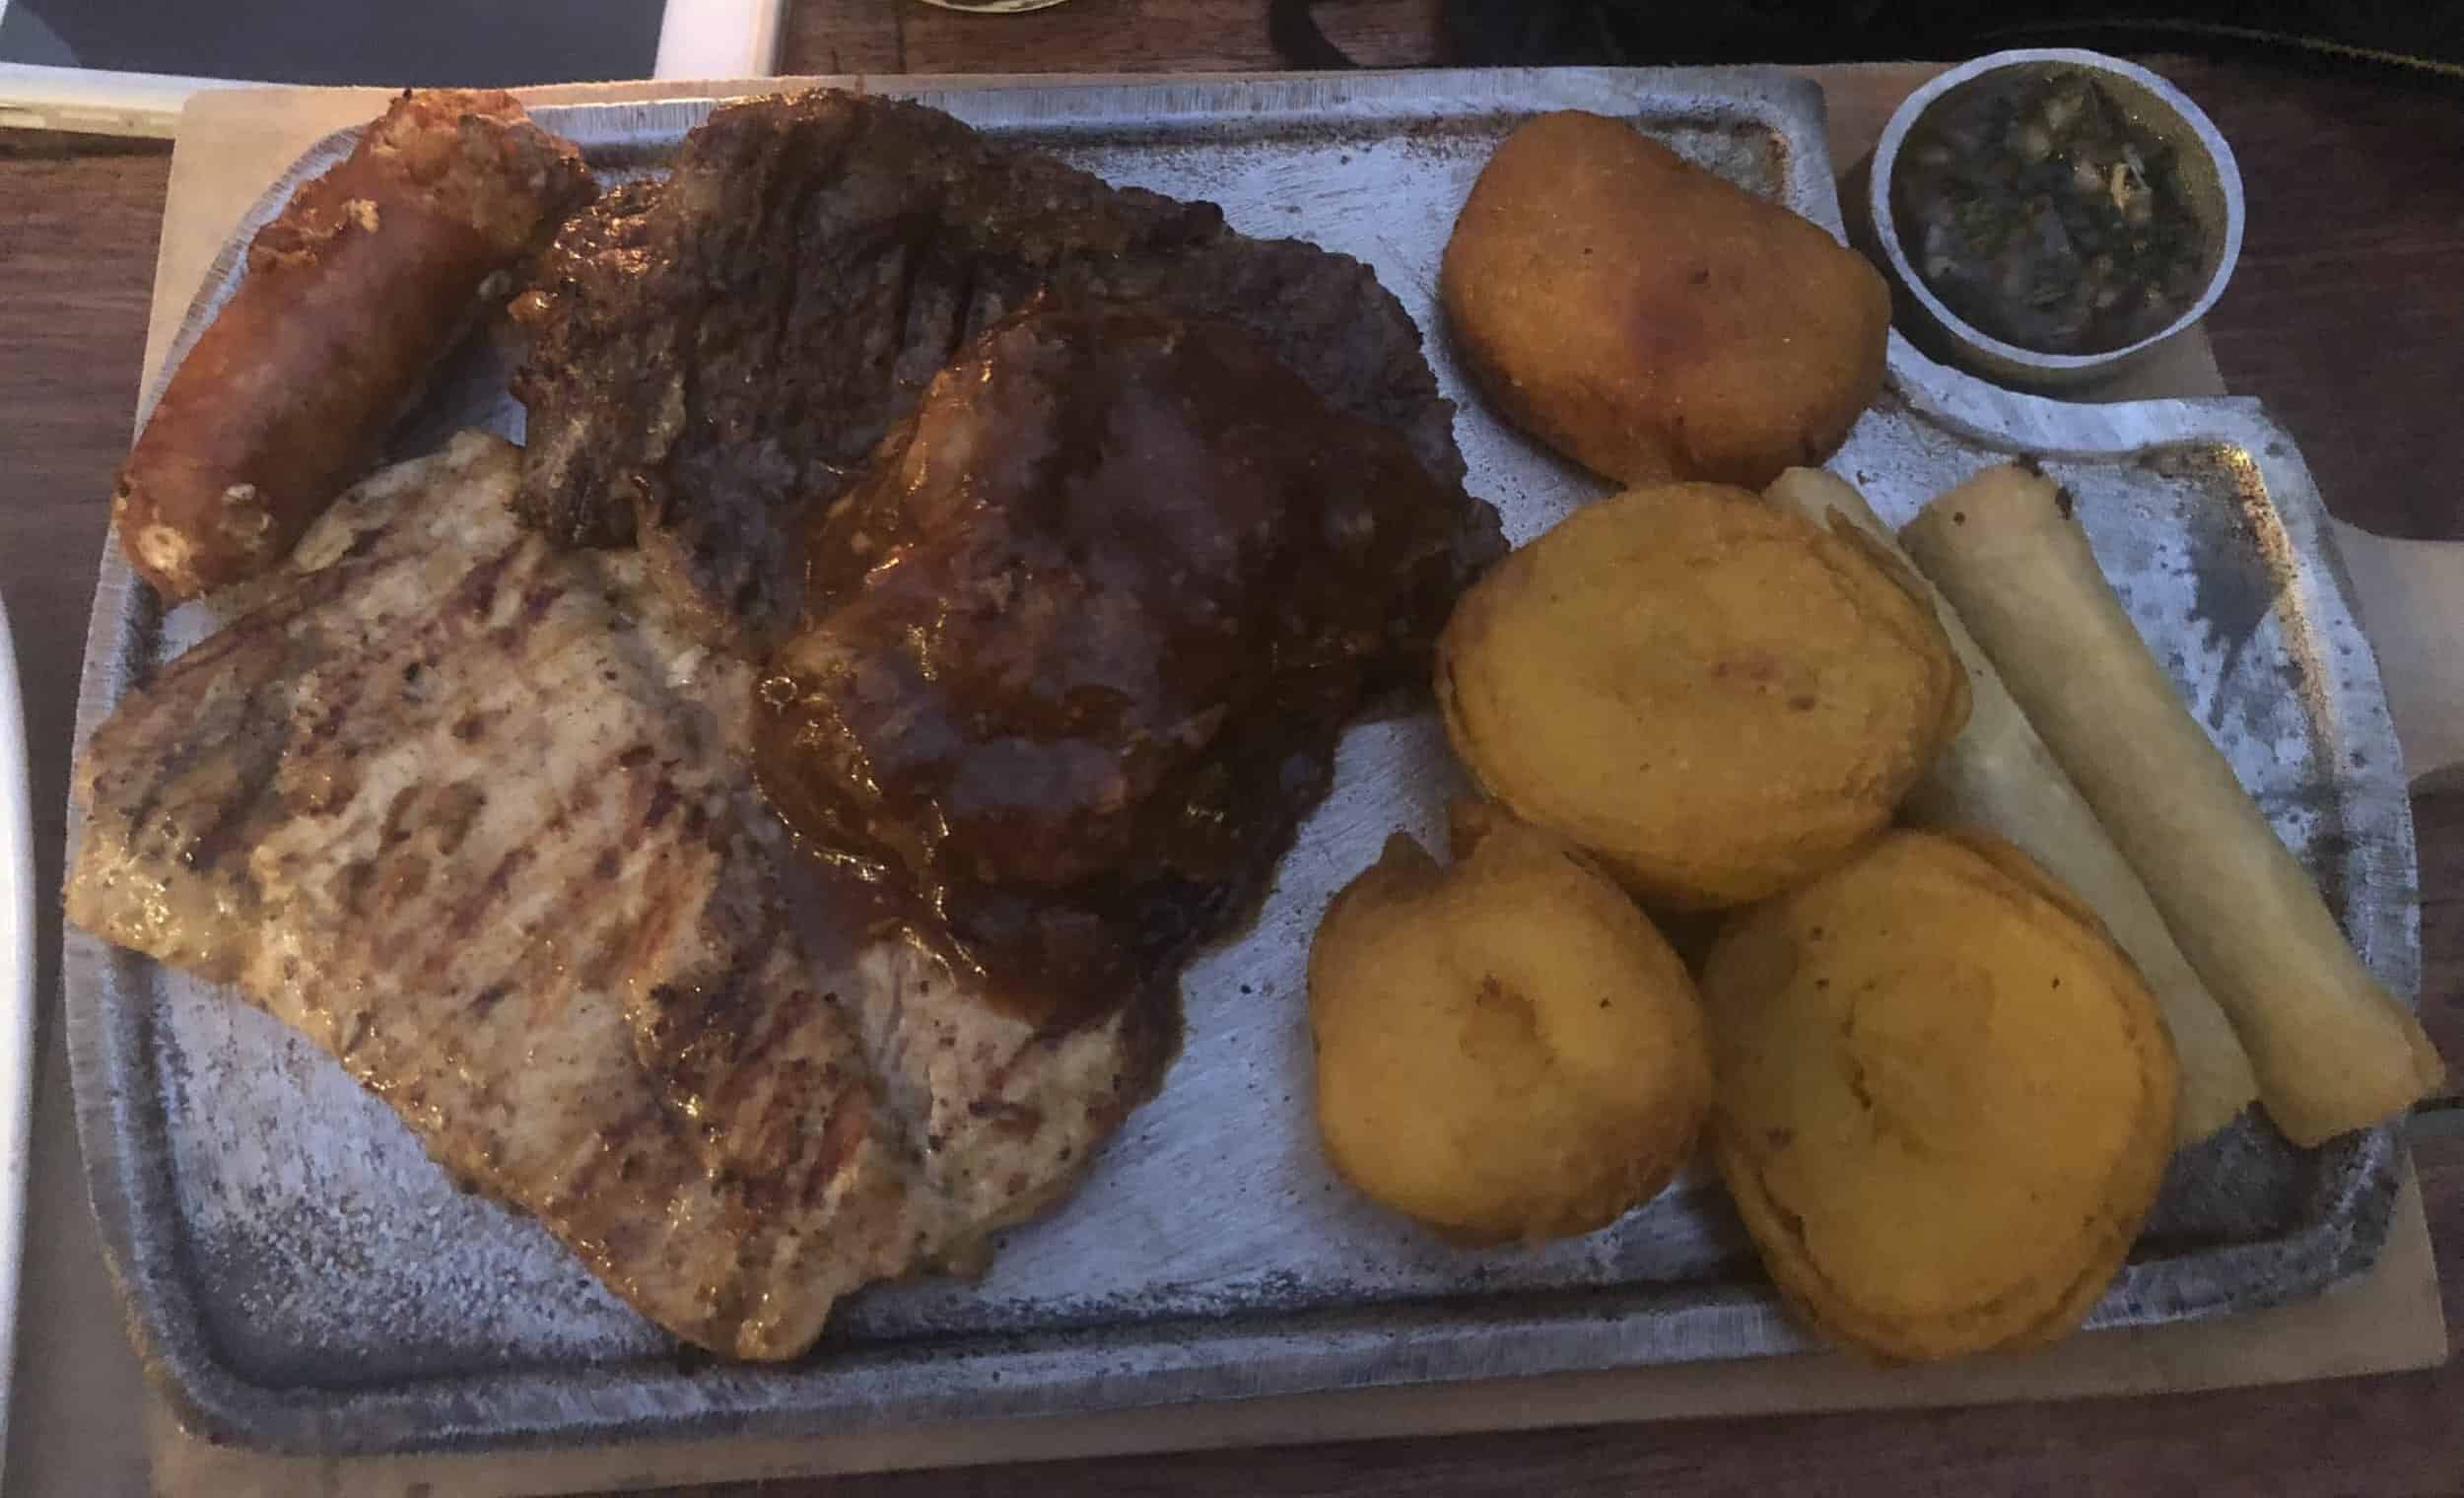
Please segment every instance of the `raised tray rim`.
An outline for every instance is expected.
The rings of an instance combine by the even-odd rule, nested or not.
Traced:
[[[164,1120],[148,1086],[146,1017],[104,1000],[112,949],[70,927],[63,942],[63,980],[79,1130],[103,1242],[143,1361],[184,1424],[219,1441],[272,1451],[336,1455],[727,1434],[808,1434],[831,1420],[924,1421],[1105,1408],[1633,1364],[1615,1348],[1614,1328],[1638,1316],[1699,1321],[1696,1343],[1750,1357],[1798,1350],[1765,1344],[1775,1297],[1751,1285],[1519,1294],[1483,1311],[1468,1298],[1268,1317],[1239,1330],[1196,1321],[1156,1321],[974,1344],[975,1382],[916,1377],[917,1347],[872,1350],[784,1369],[715,1368],[660,1380],[667,1396],[647,1412],[637,1365],[518,1372],[352,1391],[269,1388],[221,1362],[181,1274],[180,1244],[148,1224],[174,1220]],[[1537,98],[1630,93],[1642,102],[1691,101],[1767,127],[1787,141],[1787,198],[1800,213],[1841,234],[1817,84],[1778,69],[1443,70],[1356,75],[1211,75],[1166,80],[866,78],[866,91],[925,99],[975,122],[1096,128],[1227,117],[1377,118],[1415,99],[1492,91],[1502,111],[1528,112]],[[2152,443],[2228,442],[2253,454],[2294,549],[2325,567],[2295,574],[2304,611],[2350,627],[2350,589],[2313,484],[2290,438],[2251,400],[2218,396],[2079,407],[1999,390],[1936,364],[1891,334],[1891,386],[1944,429],[1996,444],[2058,432],[2063,451],[2094,456],[2138,451]],[[2382,1127],[2342,1142],[2341,1190],[2306,1244],[2309,1282],[2256,1292],[2252,1251],[2281,1252],[2293,1238],[2198,1251],[2204,1287],[2135,1324],[2200,1318],[2272,1303],[2366,1269],[2384,1238],[2402,1157],[2395,1131]],[[106,539],[77,714],[79,746],[110,708],[112,666],[161,626],[159,609]],[[2361,703],[2385,740],[2372,761],[2395,787],[2365,807],[2412,856],[2410,811],[2373,659],[2322,662],[2334,696]],[[297,164],[252,205],[216,260],[140,405],[140,424],[212,309],[229,291],[244,240],[286,201],[303,169]],[[687,129],[720,99],[540,104],[534,117],[587,146],[612,139],[607,127]],[[2407,920],[2391,959],[2417,987],[2418,930]],[[333,132],[303,152],[301,164],[339,155],[357,129]],[[73,861],[83,818],[70,807],[67,846]],[[1104,101],[1127,97],[1141,106],[1107,112]]]

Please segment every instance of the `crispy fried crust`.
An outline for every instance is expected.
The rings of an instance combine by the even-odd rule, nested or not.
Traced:
[[[1441,298],[1457,347],[1489,399],[1514,423],[1599,473],[1633,484],[1696,478],[1758,488],[1791,464],[1817,464],[1837,447],[1881,386],[1889,310],[1887,291],[1878,272],[1816,226],[1697,168],[1618,120],[1575,110],[1542,115],[1515,131],[1485,167],[1458,219],[1441,263]]]
[[[1451,816],[1456,862],[1442,870],[1408,835],[1397,833],[1380,860],[1335,897],[1313,942],[1308,973],[1318,1124],[1331,1164],[1366,1193],[1458,1243],[1531,1241],[1595,1231],[1660,1192],[1690,1155],[1712,1096],[1709,1049],[1694,987],[1674,951],[1618,886],[1568,846],[1486,803],[1462,801]]]
[[[1702,974],[1718,1082],[1712,1152],[1777,1285],[1814,1324],[1851,1346],[1885,1360],[1923,1360],[2048,1343],[2076,1328],[2111,1280],[2156,1194],[2170,1151],[2178,1067],[2157,1008],[2140,977],[2080,902],[2010,845],[1982,831],[1888,834],[1855,861],[1731,919]]]
[[[1664,907],[1712,909],[1766,897],[1838,861],[1886,823],[1895,804],[1966,718],[1966,680],[1934,614],[1861,545],[1720,485],[1680,484],[1632,491],[1586,507],[1492,569],[1463,597],[1439,642],[1436,691],[1449,738],[1482,788],[1520,816],[1599,854],[1635,892]]]

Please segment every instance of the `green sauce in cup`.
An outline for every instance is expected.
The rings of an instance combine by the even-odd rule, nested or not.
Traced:
[[[2135,123],[2107,91],[2085,71],[2059,70],[2047,73],[1989,74],[1951,93],[1926,113],[1900,148],[1891,193],[1896,232],[1916,272],[1954,314],[1990,336],[2028,350],[2055,354],[2094,354],[2121,348],[2160,331],[2198,299],[2206,281],[2207,255],[2202,228],[2177,172],[2172,149]]]

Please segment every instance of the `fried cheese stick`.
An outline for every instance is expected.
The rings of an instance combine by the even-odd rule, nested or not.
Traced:
[[[2017,701],[2142,879],[2179,946],[2232,1021],[2254,1064],[2263,1106],[2287,1136],[2305,1147],[2399,1115],[2438,1084],[2444,1067],[2417,1020],[2380,987],[2356,955],[2306,873],[2281,843],[2224,756],[2189,714],[2106,580],[2055,485],[2038,473],[2009,465],[1991,468],[1933,500],[1900,536],[1908,551],[1955,608]]]
[[[1971,710],[1965,725],[1901,806],[1902,820],[1928,827],[1984,826],[2014,844],[2088,905],[2141,973],[2164,1014],[2180,1062],[2180,1095],[2174,1117],[2176,1144],[2192,1144],[2224,1127],[2258,1095],[2252,1063],[2224,1014],[2177,946],[2147,891],[1951,605],[1930,583],[1923,583],[1955,651],[1969,673]],[[1850,524],[1889,552],[1911,579],[1924,579],[1856,489],[1822,469],[1788,469],[1764,492],[1767,499],[1824,525]]]

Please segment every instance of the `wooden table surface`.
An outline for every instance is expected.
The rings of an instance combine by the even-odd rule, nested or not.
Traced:
[[[763,1484],[770,1495],[1313,1493],[1382,1495],[1931,1491],[2059,1492],[2448,1493],[2464,1490],[2464,1362],[2433,1372],[2162,1397],[1911,1412],[1674,1423]],[[2331,508],[2344,519],[2393,535],[2464,539],[2464,100],[2382,77],[2307,75],[2267,63],[2154,61],[2208,108],[2240,154],[2250,221],[2238,279],[2208,324],[2229,387],[2264,398],[2299,441]],[[170,155],[163,146],[0,131],[0,583],[17,631],[34,780],[39,994],[56,993],[59,859],[72,707],[111,471],[128,441]],[[888,0],[802,0],[788,18],[782,72],[1154,71],[1276,67],[1261,0],[1085,0],[1031,16],[980,19]],[[2464,1058],[2464,791],[2415,794],[2424,895],[2425,1015],[2448,1056]],[[2413,1139],[2452,1328],[2464,1313],[2464,1110],[2435,1104],[2415,1119]],[[1434,0],[1322,6],[1329,34],[1365,61],[1402,66],[1440,60]],[[12,1431],[11,1475],[42,1437],[20,1421]],[[42,1379],[42,1348],[22,1348],[18,1382]],[[53,1043],[39,1086],[61,1089]]]

